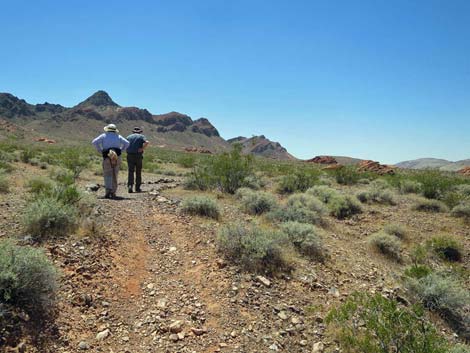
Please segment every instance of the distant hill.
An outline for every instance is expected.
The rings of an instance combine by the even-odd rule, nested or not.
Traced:
[[[396,167],[407,169],[438,169],[444,171],[457,171],[461,169],[466,166],[470,166],[470,159],[463,160],[454,162],[443,159],[429,158],[420,158],[420,159],[405,161],[395,164]]]
[[[254,136],[249,138],[241,136],[229,139],[226,141],[232,144],[236,143],[240,143],[243,147],[243,152],[249,154],[259,155],[264,157],[282,160],[295,160],[296,158],[287,152],[287,151],[280,143],[269,140],[263,135],[258,136]]]
[[[214,152],[226,150],[231,146],[230,142],[224,140],[208,119],[204,118],[193,120],[190,116],[177,112],[172,112],[161,114],[152,114],[148,110],[136,107],[123,107],[118,104],[104,91],[100,90],[78,104],[70,108],[57,104],[46,103],[33,105],[9,93],[0,93],[0,136],[7,134],[13,134],[35,138],[42,136],[62,142],[89,141],[98,134],[102,132],[103,126],[109,123],[116,123],[121,134],[125,136],[131,132],[134,126],[140,126],[144,129],[144,133],[155,145],[178,149],[193,147],[208,149]],[[276,158],[277,154],[283,159],[290,155],[280,145],[263,138],[258,141],[257,148],[246,148],[246,152]],[[272,149],[273,153],[268,152]]]

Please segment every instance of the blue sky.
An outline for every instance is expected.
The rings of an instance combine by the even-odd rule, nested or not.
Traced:
[[[225,138],[241,135],[265,134],[269,138],[280,142],[297,157],[308,158],[321,154],[342,155],[379,160],[388,163],[423,157],[435,157],[456,160],[470,157],[470,2],[466,0],[362,0],[352,1],[277,0],[118,1],[1,1],[0,26],[2,41],[0,52],[0,91],[12,93],[32,103],[51,102],[72,106],[100,89],[106,90],[118,104],[148,108],[153,114],[179,110],[195,118],[207,116]]]

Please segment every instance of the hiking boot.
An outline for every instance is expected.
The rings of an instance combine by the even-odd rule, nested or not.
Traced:
[[[141,193],[142,191],[140,187],[137,187],[136,190],[137,193]]]
[[[133,187],[132,186],[128,186],[128,193],[133,193]]]

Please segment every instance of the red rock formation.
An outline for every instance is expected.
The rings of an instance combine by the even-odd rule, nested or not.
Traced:
[[[465,167],[459,170],[458,173],[463,175],[466,176],[470,176],[470,166],[465,166]]]
[[[374,172],[381,175],[389,174],[391,175],[395,174],[395,172],[394,168],[388,165],[383,165],[378,162],[370,160],[363,160],[365,161],[361,161],[358,165],[358,170],[364,172]]]
[[[336,164],[338,163],[334,157],[328,156],[317,156],[313,158],[306,161],[308,162],[322,164],[328,164],[326,165]]]
[[[196,147],[185,147],[185,151],[187,152],[191,152],[207,154],[211,154],[213,153],[209,150],[205,148],[201,147],[200,148]]]

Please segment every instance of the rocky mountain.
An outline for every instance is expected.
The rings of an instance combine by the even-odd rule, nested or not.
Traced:
[[[437,169],[445,171],[458,171],[466,166],[470,166],[470,159],[468,159],[452,162],[454,161],[449,161],[444,159],[428,158],[422,158],[420,159],[405,161],[395,164],[396,167],[407,169],[429,169],[427,168]]]
[[[249,153],[262,156],[269,158],[284,160],[291,160],[295,159],[280,143],[269,140],[263,135],[255,136],[248,138],[240,136],[227,140],[230,144],[238,143],[242,144],[244,153]]]
[[[103,126],[109,123],[116,123],[122,135],[128,134],[134,126],[142,126],[145,134],[154,144],[171,148],[202,147],[214,151],[225,150],[231,145],[222,138],[216,128],[205,117],[193,120],[190,116],[176,112],[154,115],[147,110],[136,107],[123,107],[118,104],[104,91],[99,91],[73,107],[69,108],[56,104],[46,103],[33,105],[9,93],[0,93],[0,119],[5,122],[2,126],[10,124],[8,130],[3,128],[3,131],[11,132],[13,126],[18,126],[36,136],[45,136],[59,141],[88,141],[102,131]]]

